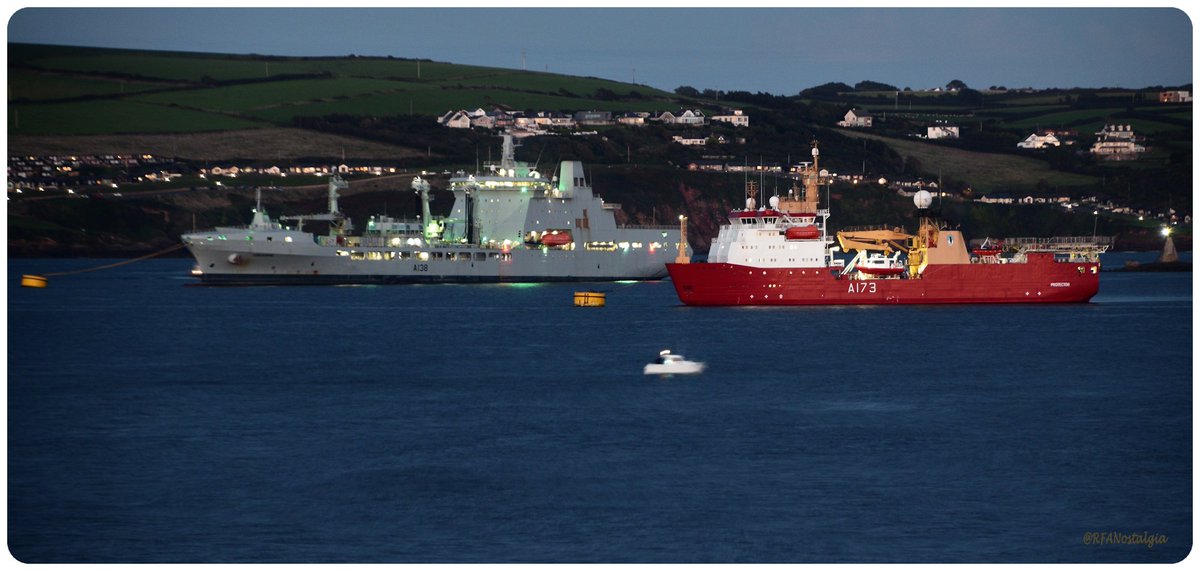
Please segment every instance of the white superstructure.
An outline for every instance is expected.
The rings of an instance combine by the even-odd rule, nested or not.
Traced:
[[[722,225],[716,238],[712,241],[708,259],[708,263],[723,263],[762,268],[805,268],[828,267],[835,264],[832,248],[833,238],[827,234],[826,224],[830,214],[828,208],[817,208],[817,189],[821,176],[818,166],[819,150],[815,145],[812,149],[814,163],[802,165],[801,171],[805,189],[792,189],[786,197],[771,196],[767,208],[756,208],[758,201],[757,185],[750,181],[747,189],[746,208],[729,212],[729,225]]]

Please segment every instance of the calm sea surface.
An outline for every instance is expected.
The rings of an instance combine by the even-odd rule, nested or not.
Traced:
[[[598,285],[609,292],[607,308],[573,308],[573,285],[189,288],[191,261],[174,258],[54,279],[45,290],[19,288],[19,277],[101,265],[103,260],[8,260],[7,539],[11,555],[25,562],[914,562],[937,561],[1170,562],[1185,558],[1192,545],[1192,273],[1103,273],[1100,294],[1087,305],[797,308],[690,308],[680,305],[669,282]],[[703,376],[659,379],[642,376],[640,368],[667,347],[710,366]],[[1087,544],[1091,533],[1147,534],[1159,545]]]

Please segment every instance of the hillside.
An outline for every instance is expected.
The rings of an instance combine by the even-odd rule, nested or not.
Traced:
[[[386,115],[440,115],[451,109],[485,107],[620,110],[647,110],[674,106],[675,95],[652,88],[599,79],[539,72],[472,66],[422,60],[373,57],[286,57],[163,52],[9,44],[10,95],[9,135],[90,135],[124,133],[191,133],[292,125],[294,117],[321,117],[335,113],[365,116]]]
[[[1089,196],[1134,208],[1191,213],[1191,105],[1160,105],[1153,90],[962,91],[951,93],[878,91],[886,86],[864,82],[862,89],[821,86],[790,96],[681,87],[672,92],[610,80],[389,57],[296,57],[145,51],[9,44],[9,146],[11,155],[154,155],[184,174],[172,184],[141,182],[115,168],[90,170],[120,182],[125,201],[42,200],[10,193],[10,254],[123,252],[168,242],[190,227],[193,214],[200,225],[240,221],[254,185],[295,187],[316,182],[308,179],[199,177],[208,166],[373,165],[405,173],[472,168],[499,153],[497,132],[485,129],[447,129],[434,119],[452,109],[658,111],[696,108],[709,115],[734,106],[751,116],[749,128],[713,123],[698,127],[664,125],[588,127],[586,136],[566,130],[526,139],[518,158],[545,165],[568,159],[583,160],[596,175],[596,187],[609,201],[622,203],[621,220],[644,223],[688,212],[693,224],[693,243],[703,251],[729,207],[741,204],[742,175],[689,171],[702,162],[744,166],[793,164],[807,157],[812,140],[820,140],[823,166],[836,173],[875,180],[942,181],[958,219],[981,235],[1044,235],[1098,229],[1103,233],[1134,236],[1152,232],[1153,221],[1106,214],[1099,219],[1049,208],[980,205],[969,200],[984,194]],[[839,225],[906,220],[910,202],[875,184],[834,190]],[[1136,161],[1100,163],[1085,152],[1092,130],[1115,121],[1132,125],[1148,138],[1150,151]],[[1078,133],[1078,147],[1022,152],[1015,145],[1034,129],[1049,127]],[[395,191],[408,187],[399,179],[388,181],[384,194],[361,197],[361,217],[396,207]],[[833,127],[851,107],[872,112],[877,120],[868,131]],[[960,125],[962,138],[936,141],[922,139],[926,124]],[[182,201],[182,196],[148,194],[173,188],[228,196],[222,202]],[[169,221],[152,231],[112,219],[139,220],[146,212]],[[672,141],[679,134],[725,141],[693,148]],[[112,189],[81,189],[100,197]]]
[[[73,155],[84,154],[109,155],[141,153],[171,157],[184,157],[196,161],[219,161],[258,154],[262,159],[278,161],[302,159],[309,157],[338,157],[342,155],[363,159],[393,160],[406,157],[418,157],[424,155],[415,149],[351,137],[329,134],[314,135],[311,131],[288,127],[265,127],[261,128],[201,133],[147,133],[111,134],[69,137],[48,135],[10,136],[8,143],[11,153],[29,155]]]

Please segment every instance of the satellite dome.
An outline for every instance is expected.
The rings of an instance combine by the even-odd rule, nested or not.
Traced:
[[[769,200],[770,207],[773,209],[777,209],[779,205],[780,200],[778,196],[772,196]]]
[[[932,203],[932,196],[928,191],[920,190],[913,196],[914,203],[918,209],[927,209]]]

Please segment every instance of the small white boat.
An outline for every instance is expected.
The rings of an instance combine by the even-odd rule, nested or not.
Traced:
[[[704,363],[689,361],[680,355],[672,354],[668,348],[667,350],[662,350],[653,363],[645,365],[644,374],[651,375],[697,374],[702,372],[705,367]]]

